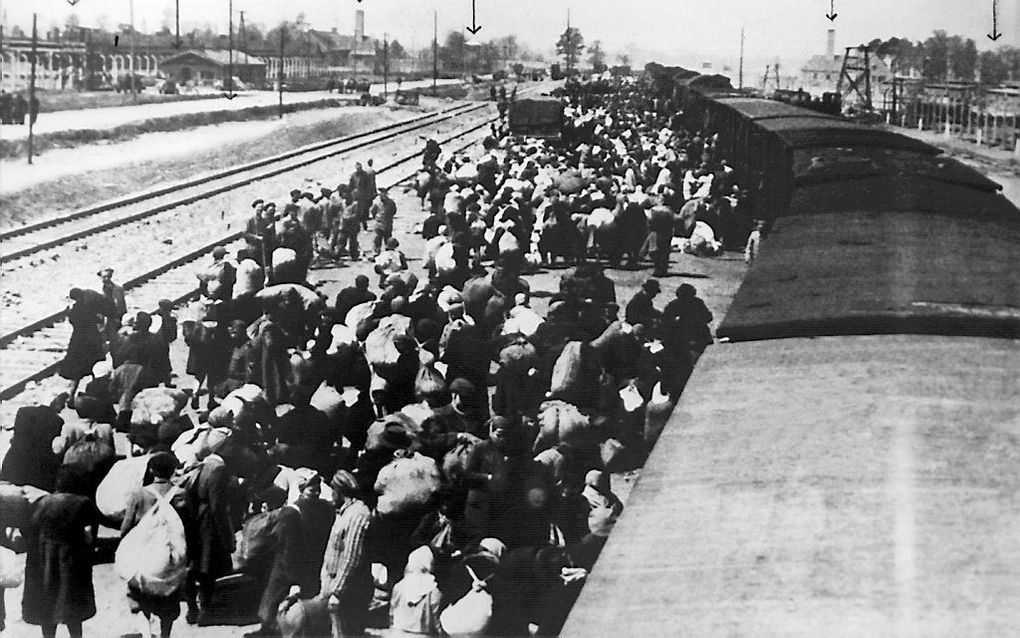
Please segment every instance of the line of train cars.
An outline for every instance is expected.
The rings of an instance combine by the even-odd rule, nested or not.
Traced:
[[[758,213],[769,221],[769,233],[716,334],[720,341],[705,352],[643,470],[626,508],[569,617],[562,636],[1005,636],[1020,633],[1020,213],[999,191],[998,185],[926,144],[894,133],[737,92],[722,78],[669,69],[654,80],[692,127],[720,135],[721,149],[742,176],[752,176]]]

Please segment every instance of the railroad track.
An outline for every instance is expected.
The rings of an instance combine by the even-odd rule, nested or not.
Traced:
[[[478,111],[486,107],[487,103],[458,105],[442,111],[413,118],[361,133],[319,142],[259,160],[156,189],[107,202],[64,215],[0,233],[0,242],[4,247],[0,262],[6,266],[45,250],[57,248],[72,241],[117,228],[146,218],[321,161],[418,131],[448,120]]]
[[[8,400],[21,392],[27,384],[54,374],[59,368],[71,335],[71,326],[66,321],[67,309],[63,309],[0,336],[0,348],[3,364],[0,368],[0,400]],[[196,275],[201,265],[201,259],[218,246],[225,246],[232,251],[242,247],[241,232],[234,232],[218,238],[194,250],[123,282],[129,307],[155,310],[160,299],[170,299],[176,305],[196,296],[198,292]],[[418,171],[399,173],[399,168],[421,156],[421,150],[404,156],[378,168],[377,175],[397,176],[387,186],[396,186],[414,177]],[[497,118],[485,118],[480,122],[441,141],[445,145],[459,140],[488,127]],[[444,112],[449,118],[451,110],[460,114],[484,107],[484,102],[481,106],[471,105],[471,109],[455,108]],[[477,143],[479,139],[475,138],[458,146],[456,153]],[[313,160],[302,160],[302,166],[325,158],[321,157]],[[333,149],[328,156],[345,152]],[[398,134],[405,134],[412,131],[403,130]],[[432,119],[426,126],[437,123]],[[292,170],[299,166],[292,166],[286,170]]]

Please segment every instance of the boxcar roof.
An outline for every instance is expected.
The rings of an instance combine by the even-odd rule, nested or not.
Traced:
[[[795,192],[788,215],[777,220],[716,334],[736,341],[824,335],[901,333],[978,335],[1020,340],[1020,262],[1015,258],[1020,240],[1020,213],[1003,197],[956,185],[940,185],[927,180],[882,177],[801,187]]]
[[[719,103],[739,113],[746,119],[755,120],[771,118],[803,118],[817,120],[842,121],[837,118],[792,105],[777,101],[760,98],[753,98],[743,96],[716,98]]]
[[[777,136],[787,148],[832,147],[874,147],[908,149],[935,155],[942,153],[939,149],[921,141],[881,129],[834,118],[805,117],[801,118],[796,117],[764,119],[758,123],[761,127]]]
[[[796,150],[793,154],[793,177],[800,183],[843,180],[889,175],[908,175],[922,177],[938,182],[961,185],[988,192],[1001,191],[1001,185],[976,170],[954,159],[944,155],[934,156],[909,150],[878,148],[809,148]]]
[[[1020,624],[1020,444],[1020,342],[1001,340],[894,335],[790,340],[712,346],[705,354],[656,446],[560,636],[574,638],[594,636],[1009,636]]]

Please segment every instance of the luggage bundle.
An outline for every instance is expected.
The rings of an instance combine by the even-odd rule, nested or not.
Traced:
[[[441,405],[446,403],[442,400],[448,397],[448,391],[446,382],[442,374],[432,365],[424,365],[420,367],[415,380],[415,394],[422,399],[430,401],[437,405]]]
[[[0,527],[23,528],[29,526],[36,505],[40,499],[50,494],[44,490],[30,485],[22,486],[4,482],[0,482]]]
[[[378,327],[369,334],[365,342],[366,357],[371,365],[378,367],[383,366],[390,366],[396,364],[400,354],[395,345],[395,338],[399,335],[413,336],[410,318],[402,315],[392,315],[382,319]]]
[[[559,400],[543,402],[539,408],[538,421],[540,427],[533,452],[537,453],[561,443],[576,443],[579,438],[590,430],[591,424],[589,417],[583,413],[575,406]]]
[[[433,459],[414,452],[412,455],[396,458],[379,472],[374,488],[379,496],[376,509],[379,514],[398,513],[422,507],[428,504],[440,490],[440,474],[436,463]]]
[[[117,461],[106,476],[100,483],[96,493],[96,505],[102,514],[118,524],[123,520],[130,495],[135,490],[142,487],[150,455],[143,456],[131,457]]]
[[[116,553],[115,566],[118,575],[143,593],[159,596],[167,596],[175,592],[183,586],[188,567],[187,548],[184,526],[179,516],[170,503],[175,491],[171,489],[167,494],[159,498],[156,503],[143,517],[139,524],[122,539]]]
[[[141,389],[134,397],[131,404],[131,426],[137,426],[152,425],[157,426],[167,420],[178,417],[187,401],[187,395],[181,390],[163,387]]]

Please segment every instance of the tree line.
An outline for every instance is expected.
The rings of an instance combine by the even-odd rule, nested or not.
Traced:
[[[974,40],[955,35],[950,36],[945,30],[939,30],[924,41],[913,41],[908,38],[873,39],[868,45],[869,51],[888,61],[895,73],[905,75],[913,70],[928,82],[938,82],[950,80],[967,81],[980,81],[985,84],[994,86],[1010,80],[1020,80],[1020,49],[1008,46],[992,51],[979,52]]]

